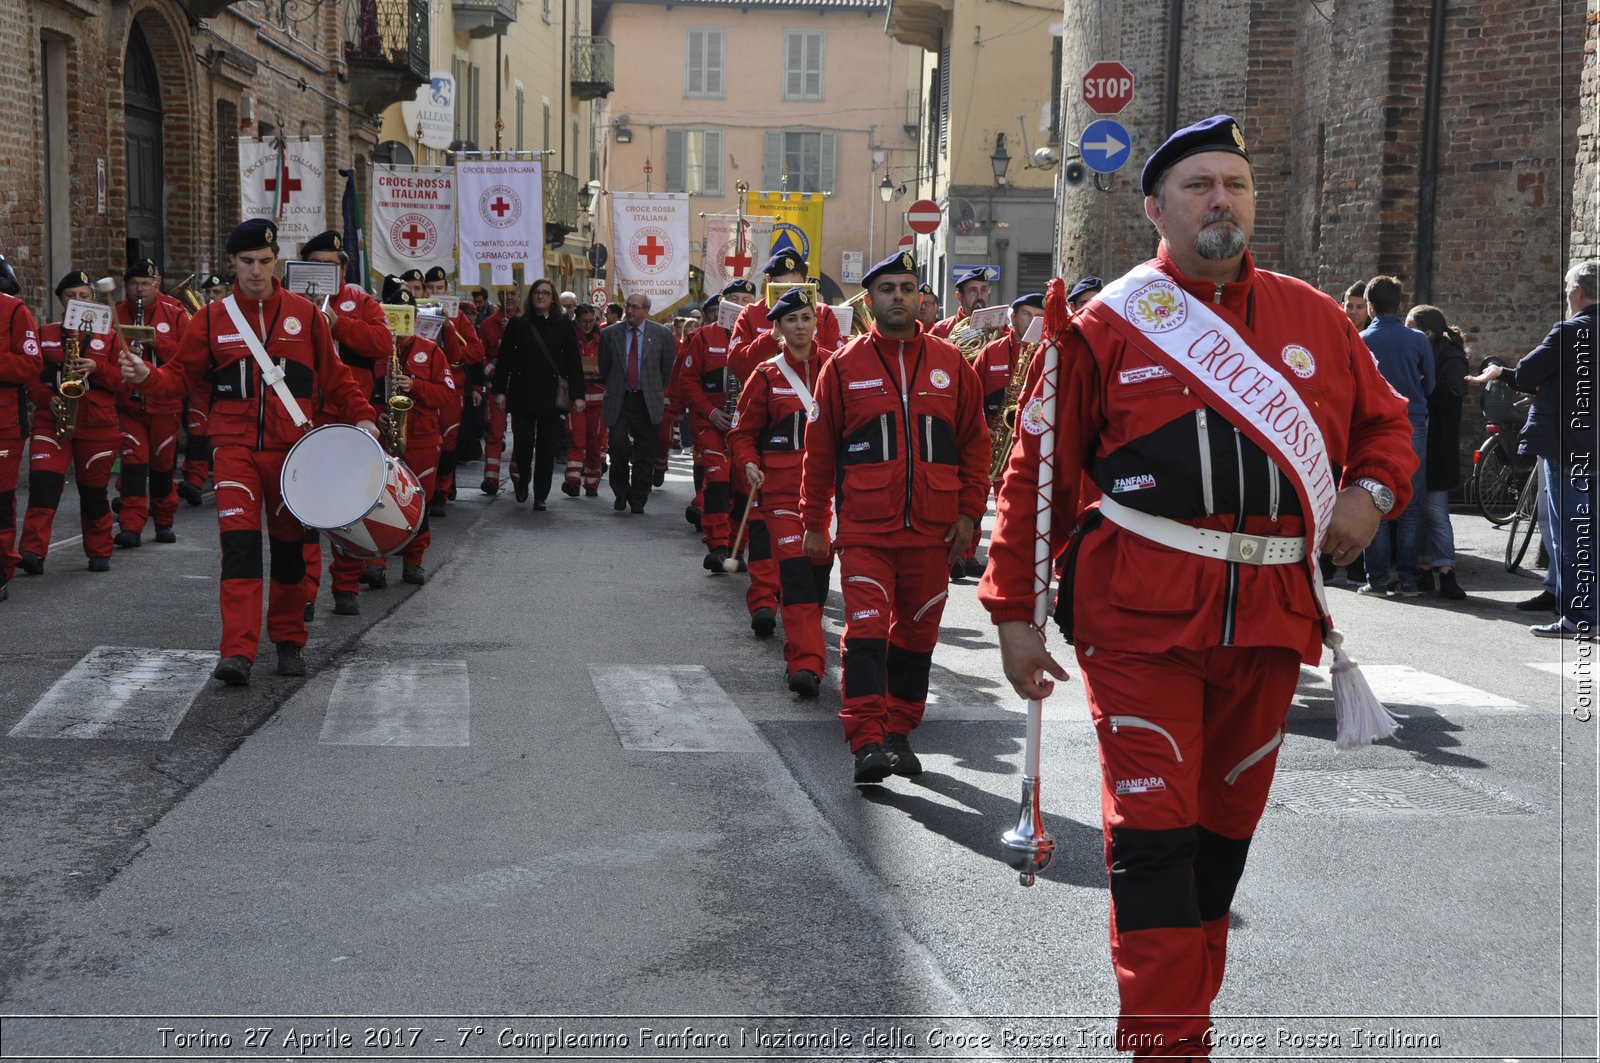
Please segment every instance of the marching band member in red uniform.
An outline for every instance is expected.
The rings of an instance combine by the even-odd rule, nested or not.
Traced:
[[[585,383],[582,409],[574,407],[569,413],[569,446],[562,489],[568,496],[577,497],[581,486],[584,497],[597,497],[602,467],[604,463],[606,438],[602,413],[605,385],[599,374],[599,345],[598,310],[590,304],[578,304],[573,315],[578,349]]]
[[[939,322],[939,314],[940,304],[938,295],[930,285],[924,283],[919,285],[920,303],[917,317],[925,333]]]
[[[78,492],[83,546],[90,572],[108,572],[113,549],[111,512],[106,489],[122,442],[117,412],[117,396],[126,389],[117,360],[118,341],[114,332],[95,334],[79,332],[76,370],[87,383],[87,390],[77,402],[70,439],[57,433],[63,406],[58,397],[65,357],[62,324],[54,321],[43,328],[40,342],[44,372],[29,386],[34,409],[30,446],[29,502],[20,545],[21,567],[32,576],[43,572],[54,521],[69,465],[73,467]],[[66,274],[54,289],[64,309],[71,300],[95,301],[95,293],[88,273],[77,269]]]
[[[691,334],[676,367],[674,388],[691,418],[701,532],[707,552],[702,565],[708,572],[721,573],[729,552],[731,490],[731,464],[725,435],[733,420],[727,408],[729,392],[738,388],[738,382],[730,379],[728,364],[729,333],[714,320],[720,296],[712,296],[701,307],[704,323]]]
[[[755,366],[777,354],[781,345],[766,319],[769,306],[763,296],[750,303],[735,323],[729,355],[730,370],[742,380],[746,379]],[[808,280],[808,265],[794,248],[786,248],[773,254],[762,270],[769,283],[803,284]],[[839,349],[842,339],[838,318],[830,306],[818,301],[816,340],[820,348],[831,351]]]
[[[915,316],[918,302],[916,263],[903,251],[875,265],[864,278],[876,324],[870,332],[851,341],[822,367],[816,393],[818,416],[807,432],[801,502],[806,554],[819,565],[828,557],[829,503],[838,489],[838,546],[846,617],[842,646],[842,723],[855,760],[855,783],[873,785],[892,773],[915,775],[922,769],[907,737],[922,719],[951,565],[962,555],[986,506],[991,441],[983,421],[983,391],[971,366],[950,343],[923,335]]]
[[[454,377],[443,349],[436,342],[419,335],[397,338],[396,349],[400,370],[395,385],[399,392],[410,396],[414,404],[407,416],[406,444],[402,459],[419,479],[425,497],[431,495],[436,484],[442,441],[440,426],[442,412],[459,405]],[[428,581],[423,559],[432,539],[429,517],[425,511],[419,530],[402,552],[402,581],[420,586]],[[409,302],[409,292],[397,285],[392,289],[386,284],[385,299],[398,304]],[[378,376],[380,389],[387,382],[387,367]],[[376,563],[386,569],[387,560]],[[386,397],[379,395],[374,398],[375,403]]]
[[[204,486],[210,474],[212,444],[209,429],[209,397],[186,397],[184,410],[185,456],[176,481],[176,490],[180,497],[191,506],[198,506],[202,503]],[[206,302],[218,301],[226,296],[230,286],[217,274],[210,274],[201,279],[198,289]]]
[[[27,306],[13,295],[0,290],[0,602],[8,597],[8,584],[20,559],[15,547],[15,496],[24,444],[23,400],[26,387],[38,378],[41,371],[41,355],[35,320]],[[15,286],[15,277],[8,265],[0,258],[0,275],[10,288]]]
[[[1103,283],[1100,277],[1091,274],[1079,279],[1068,294],[1068,303],[1071,310],[1075,313],[1080,310],[1092,300],[1104,287]]]
[[[178,501],[174,481],[178,439],[183,417],[184,395],[158,399],[128,391],[123,397],[120,418],[123,440],[119,521],[120,529],[114,540],[119,547],[138,548],[147,517],[154,520],[157,543],[177,542],[173,526]],[[155,330],[154,342],[140,345],[143,356],[155,367],[166,363],[175,355],[190,317],[181,303],[160,291],[161,271],[151,259],[143,259],[130,265],[124,273],[127,298],[116,304],[117,322],[133,325],[141,316],[143,324]]]
[[[280,480],[287,453],[303,434],[269,383],[264,380],[249,343],[256,341],[284,372],[284,381],[306,419],[316,412],[319,398],[330,415],[377,435],[374,411],[337,354],[325,318],[308,299],[284,290],[274,274],[278,253],[275,224],[253,218],[236,227],[225,244],[235,276],[232,300],[207,305],[193,320],[172,363],[155,368],[127,351],[121,356],[123,378],[157,400],[168,400],[211,384],[217,510],[222,552],[220,599],[222,619],[221,659],[212,675],[230,686],[248,684],[260,634],[262,598],[261,529],[265,518],[271,549],[271,589],[266,630],[277,651],[277,674],[304,675],[303,648],[306,639],[303,528],[282,502]],[[234,304],[251,335],[246,338],[230,309]]]
[[[988,306],[989,286],[987,272],[981,267],[969,271],[958,278],[955,285],[958,298],[958,307],[956,313],[935,323],[929,331],[930,335],[946,340],[974,311]]]
[[[480,382],[474,382],[474,389],[484,407],[484,478],[480,484],[480,492],[491,496],[498,495],[507,418],[505,411],[492,401],[492,383],[498,361],[499,349],[507,323],[507,315],[503,301],[509,293],[499,292],[494,307],[476,326],[485,348],[485,355]]]
[[[1329,626],[1316,568],[1317,538],[1340,565],[1356,557],[1394,506],[1405,504],[1415,463],[1406,411],[1337,303],[1299,280],[1257,269],[1247,248],[1254,221],[1255,185],[1242,134],[1233,119],[1220,114],[1177,132],[1155,151],[1144,168],[1145,212],[1162,237],[1157,256],[1110,285],[1075,316],[1050,314],[1060,348],[1050,545],[1062,578],[1056,618],[1075,647],[1099,744],[1105,848],[1111,891],[1111,956],[1122,1002],[1116,1043],[1136,1059],[1209,1057],[1209,1010],[1224,977],[1229,907],[1269,790],[1301,664],[1318,662]],[[1031,617],[1041,435],[1051,419],[1037,388],[1018,415],[1020,428],[1001,487],[997,526],[979,596],[998,626],[1005,674],[1022,697],[1042,699],[1066,672],[1048,653]],[[1086,473],[1103,492],[1097,507],[1084,508],[1080,485]],[[1343,465],[1341,489],[1329,461]]]
[[[789,689],[805,698],[817,698],[827,659],[821,621],[832,569],[831,556],[818,563],[803,550],[803,526],[800,514],[801,471],[808,427],[817,408],[814,392],[819,368],[829,352],[821,352],[814,341],[816,318],[810,291],[797,288],[782,296],[768,313],[785,342],[781,355],[758,365],[742,389],[734,428],[727,435],[734,464],[743,471],[754,505],[756,492],[778,569]],[[831,521],[831,507],[823,520]]]
[[[483,401],[483,395],[468,395],[467,367],[481,364],[485,358],[485,348],[464,305],[458,305],[457,312],[447,323],[442,334],[442,347],[447,357],[454,385],[454,410],[447,407],[440,411],[441,451],[436,488],[433,492],[429,509],[430,516],[446,517],[446,502],[455,496],[454,472],[457,464],[456,450],[459,440],[462,407],[466,401]],[[433,266],[423,277],[427,296],[432,297],[448,294],[448,273],[440,266]]]

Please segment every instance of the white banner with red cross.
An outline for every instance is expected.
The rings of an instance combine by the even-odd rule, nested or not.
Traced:
[[[719,292],[729,282],[747,277],[765,261],[772,238],[772,231],[776,218],[727,216],[708,218],[705,244],[704,271],[705,275],[704,290],[707,295]]]
[[[492,285],[511,285],[514,265],[522,265],[528,281],[544,276],[544,218],[541,162],[537,157],[530,159],[492,160],[460,160],[457,164],[457,209],[461,271],[464,283],[479,284],[481,265],[491,266]]]
[[[654,313],[670,309],[687,297],[689,290],[690,243],[689,238],[689,196],[685,193],[617,193],[612,194],[614,233],[614,253],[612,257],[618,285],[625,296],[643,294],[649,296]]]
[[[241,138],[239,143],[241,176],[240,188],[243,219],[267,218],[276,221],[283,258],[298,257],[299,245],[328,228],[325,222],[324,142],[321,136],[302,138]]]
[[[413,268],[425,271],[436,264],[453,273],[455,266],[455,235],[456,221],[455,170],[446,167],[379,165],[374,166],[371,187],[371,206],[367,221],[369,265],[380,275],[398,275]]]

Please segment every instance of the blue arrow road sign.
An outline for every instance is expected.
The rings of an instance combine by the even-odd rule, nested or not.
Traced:
[[[1111,173],[1121,168],[1128,160],[1131,147],[1131,138],[1125,127],[1114,119],[1100,119],[1084,128],[1080,143],[1081,152],[1084,164],[1094,171],[1101,173]]]

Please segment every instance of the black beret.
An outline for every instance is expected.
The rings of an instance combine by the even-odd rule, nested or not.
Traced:
[[[1071,290],[1068,296],[1068,302],[1073,301],[1083,295],[1101,290],[1104,286],[1100,277],[1093,275],[1089,275],[1080,279]]]
[[[863,287],[870,287],[873,281],[880,276],[891,274],[916,274],[917,268],[915,260],[909,251],[898,251],[873,266],[863,277],[861,282]]]
[[[161,275],[160,269],[152,259],[144,258],[129,264],[124,273],[124,279],[145,278],[159,279]]]
[[[342,237],[337,230],[327,230],[313,237],[301,246],[300,251],[302,258],[316,252],[327,251],[333,251],[343,254]]]
[[[1044,306],[1044,294],[1039,292],[1035,292],[1022,295],[1013,301],[1010,305],[1013,310],[1022,307],[1034,307],[1042,310]]]
[[[754,283],[747,279],[738,279],[728,282],[721,291],[721,296],[725,297],[736,294],[746,294],[755,296],[759,294]]]
[[[448,280],[448,272],[441,266],[436,265],[428,269],[421,279],[429,283]]]
[[[92,282],[87,272],[80,270],[74,270],[65,274],[55,287],[54,293],[58,298],[69,288],[91,286]]]
[[[763,267],[763,273],[768,276],[784,275],[794,273],[806,274],[807,270],[805,261],[795,249],[787,248],[774,254]]]
[[[710,320],[712,314],[716,311],[721,298],[720,295],[712,295],[701,304],[700,309],[704,318]]]
[[[988,269],[984,267],[977,267],[965,273],[957,279],[954,285],[958,292],[966,284],[979,281],[988,283],[990,279]]]
[[[226,279],[219,275],[215,274],[208,274],[202,281],[199,286],[202,291],[210,288],[227,285]]]
[[[20,296],[21,288],[13,267],[5,260],[4,255],[0,255],[0,293],[13,296]]]
[[[401,277],[390,275],[384,278],[381,295],[381,302],[390,305],[415,305],[415,298],[405,285]]]
[[[424,282],[426,279],[421,270],[413,268],[400,274],[398,280],[405,282]]]
[[[806,309],[815,309],[813,289],[796,287],[786,291],[766,313],[768,321],[776,322],[785,316]]]
[[[225,249],[228,254],[236,254],[251,251],[274,248],[278,234],[276,223],[267,218],[251,218],[242,222],[232,231],[225,244]]]
[[[1142,171],[1141,184],[1143,195],[1153,195],[1157,180],[1172,165],[1194,154],[1219,151],[1237,155],[1248,161],[1250,157],[1237,122],[1230,116],[1219,113],[1175,132],[1151,154]]]
[[[930,284],[924,283],[919,286],[918,290],[920,294],[929,295],[938,298],[937,294]]]

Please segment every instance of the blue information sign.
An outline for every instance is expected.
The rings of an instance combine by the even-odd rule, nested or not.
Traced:
[[[1120,123],[1111,119],[1101,119],[1092,123],[1084,129],[1080,143],[1083,162],[1091,170],[1101,173],[1111,173],[1121,168],[1128,160],[1131,147],[1131,138],[1126,128]]]

